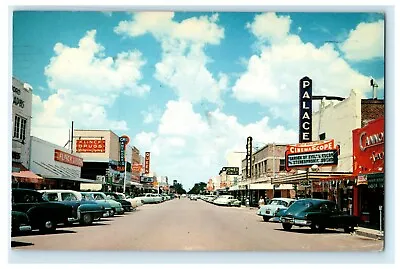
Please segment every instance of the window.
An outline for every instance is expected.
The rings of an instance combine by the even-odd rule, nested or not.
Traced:
[[[56,193],[48,193],[45,195],[48,201],[58,201],[58,194]]]
[[[285,171],[285,159],[280,159],[279,171]]]
[[[76,201],[77,199],[74,194],[70,193],[61,193],[62,201]]]
[[[14,131],[13,138],[19,139],[23,141],[25,140],[26,132],[26,128],[27,120],[18,115],[15,115],[14,122]]]
[[[326,137],[326,133],[321,133],[319,136],[320,141],[321,140],[325,140]]]

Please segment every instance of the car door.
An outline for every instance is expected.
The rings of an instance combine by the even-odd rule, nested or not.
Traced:
[[[30,208],[35,207],[39,202],[38,197],[31,192],[23,192],[15,191],[17,192],[12,192],[12,210],[15,211],[27,212]]]

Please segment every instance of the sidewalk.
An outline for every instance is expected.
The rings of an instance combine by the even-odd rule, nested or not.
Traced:
[[[361,227],[355,227],[355,229],[354,234],[357,235],[372,238],[372,239],[383,240],[384,238],[384,232],[381,233],[379,230],[370,229]]]

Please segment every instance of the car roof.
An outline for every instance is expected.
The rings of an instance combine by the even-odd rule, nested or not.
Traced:
[[[287,202],[296,201],[296,199],[288,198],[282,198],[278,197],[280,198],[272,198],[271,200],[286,201]]]
[[[72,190],[66,190],[56,189],[52,189],[50,190],[38,190],[39,192],[44,193],[75,193],[73,194],[79,193],[79,192]]]

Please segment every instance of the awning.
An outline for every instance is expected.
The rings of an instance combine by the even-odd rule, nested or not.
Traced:
[[[101,182],[93,180],[80,178],[79,177],[75,178],[70,178],[66,176],[62,176],[46,175],[42,175],[44,178],[49,179],[67,180],[72,181],[80,182],[85,183],[102,184]]]
[[[306,180],[310,180],[318,182],[321,181],[339,180],[343,180],[351,178],[355,178],[355,176],[350,172],[305,172],[301,173],[282,177],[272,179],[272,183],[275,184],[297,184],[301,181]]]
[[[37,175],[31,171],[27,170],[27,171],[14,172],[12,173],[12,177],[14,177],[17,182],[37,183],[42,182],[43,178],[43,177]]]
[[[102,184],[98,183],[80,183],[80,190],[83,190],[98,191],[102,190]]]
[[[235,185],[231,187],[230,186],[229,191],[235,191],[239,190],[239,186],[237,185]]]
[[[254,184],[250,184],[250,187],[248,187],[252,190],[271,190],[273,189],[273,185],[270,183],[256,183]]]
[[[142,186],[144,185],[137,182],[131,181],[129,182],[131,186],[144,187]]]

